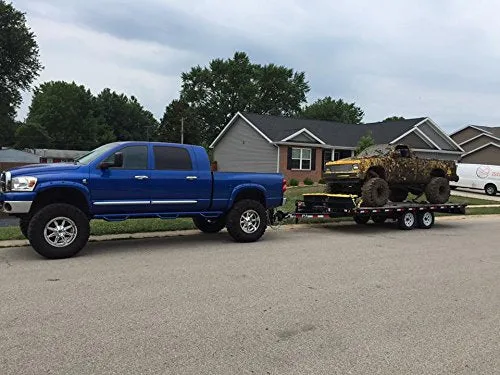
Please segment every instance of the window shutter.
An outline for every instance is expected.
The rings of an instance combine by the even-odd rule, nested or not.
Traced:
[[[316,149],[312,149],[311,154],[311,169],[312,171],[316,170]]]
[[[290,147],[288,147],[287,154],[287,170],[291,170],[292,168],[292,148]]]

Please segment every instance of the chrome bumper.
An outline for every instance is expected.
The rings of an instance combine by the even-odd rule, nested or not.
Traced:
[[[3,201],[5,202],[0,202],[0,212],[1,212],[9,214],[20,214],[29,213],[31,206],[33,202],[31,201]]]

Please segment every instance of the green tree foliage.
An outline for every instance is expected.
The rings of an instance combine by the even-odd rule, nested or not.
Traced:
[[[361,108],[355,105],[355,103],[350,103],[346,102],[341,99],[335,100],[329,96],[322,99],[319,99],[310,105],[306,106],[301,113],[301,117],[310,119],[331,121],[349,124],[359,124],[363,121],[364,113]]]
[[[152,113],[144,109],[143,107],[134,96],[128,97],[123,94],[119,94],[106,87],[97,97],[97,107],[102,119],[111,131],[110,139],[123,141],[132,140],[137,141],[142,140],[147,141],[156,130],[158,124]]]
[[[96,99],[88,89],[73,82],[51,81],[42,84],[35,89],[26,124],[36,124],[49,138],[49,144],[39,145],[39,147],[52,147],[56,148],[88,150],[108,141],[110,136],[109,128],[104,123],[97,108]],[[23,139],[19,137],[18,142],[22,143]]]
[[[366,134],[359,139],[356,150],[355,151],[355,155],[357,155],[362,151],[371,146],[375,144],[375,142],[371,132],[369,130]]]
[[[14,120],[16,110],[22,99],[21,94],[21,90],[28,90],[34,79],[38,76],[42,66],[39,61],[39,52],[35,37],[26,24],[25,14],[15,9],[14,7],[3,0],[0,0],[0,145],[11,145],[14,141],[13,136],[17,126]]]
[[[389,117],[384,120],[383,121],[383,122],[396,121],[405,120],[405,118],[400,116],[391,116],[393,117]]]
[[[197,124],[197,120],[193,109],[190,108],[188,104],[180,100],[173,100],[166,108],[155,137],[158,141],[166,142],[181,143],[181,131],[183,127],[183,143],[188,144],[199,144],[201,141],[200,130]]]
[[[182,74],[181,100],[189,105],[195,112],[198,119],[197,126],[200,132],[202,144],[207,145],[212,141],[237,111],[249,111],[264,114],[287,115],[293,115],[299,112],[302,104],[306,102],[306,95],[309,90],[309,85],[303,72],[296,72],[284,66],[278,66],[273,64],[261,65],[252,63],[245,52],[236,52],[232,58],[226,60],[220,59],[211,60],[208,67],[195,66],[188,72]]]
[[[20,125],[17,129],[15,133],[15,138],[17,141],[15,147],[19,149],[24,149],[26,148],[31,149],[40,148],[44,148],[51,144],[51,138],[43,127],[36,123],[25,123]]]

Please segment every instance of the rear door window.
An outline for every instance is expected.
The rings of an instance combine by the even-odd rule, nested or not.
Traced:
[[[193,169],[191,156],[186,148],[169,146],[154,146],[153,149],[154,153],[155,167],[156,170],[183,170],[187,171]]]

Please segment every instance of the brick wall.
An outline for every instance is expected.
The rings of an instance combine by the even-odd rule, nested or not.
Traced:
[[[302,170],[287,170],[287,164],[288,146],[280,146],[280,173],[284,174],[285,178],[289,181],[293,178],[301,182],[308,177],[315,182],[317,182],[321,179],[322,175],[322,149],[320,148],[314,149],[311,151],[316,153],[316,161],[315,170],[308,171]]]

